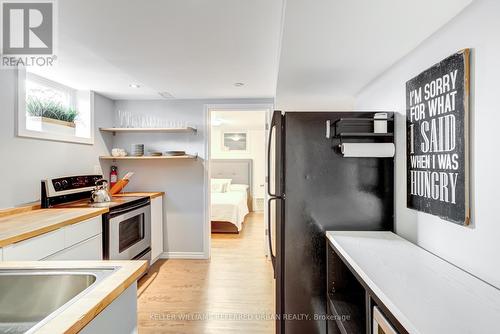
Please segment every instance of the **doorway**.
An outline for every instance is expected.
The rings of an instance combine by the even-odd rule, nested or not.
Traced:
[[[256,255],[265,258],[268,254],[266,231],[267,223],[266,191],[267,141],[268,137],[267,128],[268,120],[272,109],[271,105],[219,105],[207,107],[207,138],[206,195],[206,231],[205,235],[206,249],[209,258],[215,248],[220,249],[221,243],[225,244],[232,243],[234,249],[252,240],[256,241],[251,246],[255,251]]]

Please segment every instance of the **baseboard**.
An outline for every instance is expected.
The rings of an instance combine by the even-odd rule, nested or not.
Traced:
[[[152,265],[157,261],[160,259],[162,259],[162,257],[163,253],[161,253],[155,258],[150,260],[150,265]]]
[[[207,259],[207,257],[204,252],[163,252],[160,256],[160,258],[165,259]]]

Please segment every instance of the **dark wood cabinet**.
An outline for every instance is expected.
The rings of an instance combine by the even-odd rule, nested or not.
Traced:
[[[406,334],[407,332],[391,314],[376,296],[343,258],[327,240],[327,271],[326,294],[328,318],[327,325],[327,333],[356,334],[373,334],[373,309],[376,305],[380,311],[397,330],[401,334]]]

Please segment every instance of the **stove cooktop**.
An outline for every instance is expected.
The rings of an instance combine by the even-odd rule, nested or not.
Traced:
[[[112,197],[111,202],[97,203],[90,202],[90,200],[80,200],[61,204],[55,205],[51,208],[108,208],[111,210],[118,207],[131,203],[131,202],[143,200],[149,198],[146,196],[130,196],[126,197]]]

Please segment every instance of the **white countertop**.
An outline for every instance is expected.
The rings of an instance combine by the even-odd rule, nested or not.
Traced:
[[[432,334],[459,333],[479,334],[500,333],[500,290],[478,279],[438,257],[391,232],[371,232],[327,231],[326,235],[330,242],[405,328],[410,333]]]

